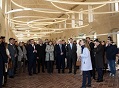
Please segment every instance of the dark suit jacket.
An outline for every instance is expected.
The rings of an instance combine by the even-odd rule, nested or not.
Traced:
[[[8,44],[8,49],[10,53],[11,59],[15,59],[15,54],[17,54],[17,53],[16,49],[14,45]]]
[[[76,44],[73,43],[72,50],[69,43],[67,46],[67,50],[68,58],[72,58],[77,59],[77,48]]]
[[[94,49],[95,57],[95,64],[97,68],[103,68],[103,53],[104,49],[102,45],[101,44],[97,46],[98,47]]]
[[[57,44],[56,46],[55,44],[55,49],[56,57],[60,57],[61,56],[61,52],[59,44]],[[62,49],[63,55],[62,55],[65,59],[66,57],[66,49],[64,45],[62,43]]]
[[[40,57],[45,57],[46,52],[45,51],[46,45],[44,44],[43,43],[41,47],[39,44],[36,46],[37,54],[37,55],[40,59]]]
[[[106,56],[108,60],[115,60],[116,59],[116,55],[118,52],[117,46],[115,45],[110,44],[112,45],[108,46],[105,48],[106,52]]]
[[[34,50],[34,46],[33,48],[31,44],[30,44],[26,47],[27,51],[28,60],[32,60],[37,58],[37,53],[33,52]],[[37,47],[36,45],[35,48]]]

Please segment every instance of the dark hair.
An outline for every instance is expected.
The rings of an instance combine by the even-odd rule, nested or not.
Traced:
[[[90,39],[90,37],[86,37],[86,39]]]
[[[9,38],[9,41],[13,40],[13,38]]]
[[[5,39],[5,36],[1,36],[0,38],[3,39]]]
[[[69,38],[69,40],[73,40],[73,38]]]

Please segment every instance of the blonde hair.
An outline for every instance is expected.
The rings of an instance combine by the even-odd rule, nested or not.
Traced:
[[[82,40],[85,44],[85,48],[86,46],[90,51],[90,47],[87,40],[86,39],[82,39]]]

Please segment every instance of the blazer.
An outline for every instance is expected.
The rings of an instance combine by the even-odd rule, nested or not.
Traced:
[[[47,45],[45,50],[46,52],[46,56],[45,61],[54,61],[54,46],[53,45],[49,46],[51,45]]]
[[[101,44],[96,47],[98,48],[94,48],[94,52],[95,60],[95,64],[96,68],[103,68],[103,55],[104,49],[102,45]]]
[[[38,43],[36,49],[37,47],[37,55],[40,59],[40,57],[45,57],[46,51],[45,53],[46,45],[44,44],[43,43],[41,47]]]
[[[27,51],[27,54],[28,60],[32,60],[37,58],[37,53],[36,52],[32,52],[34,51],[34,46],[33,48],[31,44],[30,44],[26,47]],[[36,46],[35,44],[35,48],[36,50]]]
[[[69,43],[67,46],[67,50],[68,58],[72,58],[77,59],[77,45],[73,43],[72,50]]]
[[[15,59],[15,56],[17,53],[16,49],[14,45],[8,44],[8,49],[10,53],[11,59]]]
[[[23,57],[26,61],[27,59],[27,55],[26,57],[27,52],[25,47],[23,45],[23,52],[20,46],[16,47],[18,48],[18,61],[21,61]]]
[[[92,70],[92,63],[91,62],[90,51],[88,50],[89,49],[85,47],[83,50],[83,53],[81,55],[81,70],[83,71],[87,71]]]
[[[59,45],[58,43],[55,47],[55,49],[56,57],[59,58],[61,57],[61,50]],[[66,50],[65,45],[62,44],[62,48],[63,56],[62,54],[63,58],[66,58]]]

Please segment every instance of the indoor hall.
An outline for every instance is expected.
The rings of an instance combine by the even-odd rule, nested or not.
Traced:
[[[118,88],[119,72],[118,74],[119,66],[119,0],[0,0],[0,88],[91,88],[99,88],[97,87],[106,88]]]

